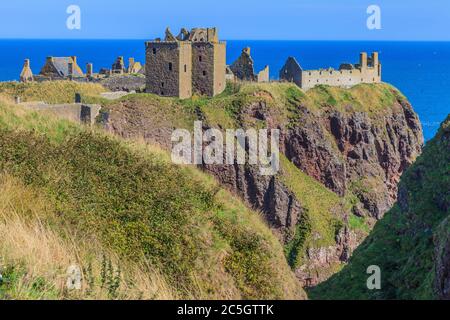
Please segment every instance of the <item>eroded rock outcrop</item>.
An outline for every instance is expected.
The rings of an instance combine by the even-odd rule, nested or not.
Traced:
[[[319,181],[342,197],[351,191],[360,201],[362,206],[356,205],[352,212],[357,215],[366,215],[378,220],[396,202],[397,185],[402,172],[409,166],[420,153],[423,142],[423,137],[419,120],[409,103],[399,97],[391,107],[381,114],[371,115],[365,112],[343,112],[329,108],[319,117],[313,113],[306,106],[298,105],[298,111],[302,124],[289,131],[284,140],[285,155],[302,170]]]
[[[203,169],[212,174],[225,186],[229,189],[235,192],[250,206],[261,211],[264,215],[267,222],[275,232],[282,242],[289,241],[289,234],[297,224],[302,215],[303,209],[301,204],[296,198],[294,194],[275,176],[261,176],[258,167],[246,165],[236,165],[224,165],[222,166],[208,165],[203,166]]]
[[[450,299],[450,151],[450,116],[443,123],[437,135],[424,146],[423,152],[401,177],[397,202],[376,225],[373,231],[360,246],[344,269],[325,282],[310,290],[310,297],[321,299],[382,299],[405,300],[428,299]],[[369,265],[377,265],[382,271],[382,287],[378,290],[370,290],[364,285],[367,279],[366,271]]]

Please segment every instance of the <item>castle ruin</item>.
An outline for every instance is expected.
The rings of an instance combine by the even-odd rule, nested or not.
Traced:
[[[152,93],[163,96],[169,96],[183,98],[189,98],[195,93],[212,97],[223,92],[226,86],[226,42],[219,41],[217,28],[194,28],[190,32],[185,29],[181,30],[178,36],[175,37],[167,27],[164,40],[158,39],[146,42],[146,91]]]
[[[127,73],[131,74],[135,74],[142,73],[142,68],[143,70],[141,63],[136,61],[135,60],[133,57],[130,57],[128,66]]]
[[[232,73],[237,80],[244,81],[269,82],[269,66],[266,64],[265,68],[256,74],[255,75],[254,61],[251,55],[251,47],[247,47],[243,49],[241,54],[236,61],[234,61],[232,65],[229,66],[229,68]]]
[[[379,58],[378,52],[373,52],[370,58],[365,51],[360,54],[360,59],[359,64],[351,64],[345,63],[340,66],[338,70],[332,68],[317,70],[303,70],[294,57],[289,57],[282,69],[280,71],[280,80],[285,81],[292,82],[296,84],[301,88],[305,90],[312,88],[317,85],[324,85],[350,87],[362,83],[380,83],[382,67]]]
[[[49,56],[51,57],[47,57],[45,64],[41,70],[39,75],[42,77],[49,78],[54,80],[70,78],[85,77],[81,69],[78,65],[76,56],[66,57],[53,57]]]
[[[26,59],[20,75],[20,82],[63,80],[72,80],[81,82],[90,81],[102,81],[109,77],[118,75],[124,77],[128,75],[144,75],[144,69],[141,63],[130,57],[128,67],[125,66],[124,59],[123,57],[118,57],[112,66],[112,69],[101,69],[99,73],[95,73],[93,63],[86,63],[86,73],[85,75],[77,62],[77,56],[63,57],[56,57],[48,56],[39,74],[33,75],[30,65],[30,60]]]
[[[124,74],[126,71],[126,69],[123,56],[119,56],[115,61],[112,66],[111,69],[111,73],[114,74]]]

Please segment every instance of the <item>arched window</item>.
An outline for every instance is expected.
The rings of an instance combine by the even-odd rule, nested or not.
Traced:
[[[154,49],[152,50],[154,55],[156,54],[156,48],[152,48]]]
[[[202,56],[200,54],[199,58],[199,62],[202,62]]]
[[[169,62],[169,71],[172,71],[173,70],[173,66],[171,62]]]
[[[187,72],[187,65],[185,63],[184,68],[184,72]]]

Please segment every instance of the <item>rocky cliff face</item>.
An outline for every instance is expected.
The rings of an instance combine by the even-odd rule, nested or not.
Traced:
[[[423,139],[419,120],[408,102],[394,89],[386,85],[363,86],[354,89],[322,88],[312,89],[305,94],[291,85],[270,84],[242,88],[238,92],[224,98],[213,99],[207,102],[201,100],[188,108],[174,104],[167,107],[176,110],[176,116],[157,105],[161,102],[154,100],[125,100],[109,107],[109,119],[106,125],[112,131],[125,137],[141,137],[169,148],[171,130],[180,126],[192,128],[192,120],[201,119],[207,127],[229,128],[240,127],[245,129],[258,127],[277,128],[281,130],[280,149],[289,162],[295,166],[288,172],[283,165],[280,174],[272,177],[260,176],[256,167],[236,165],[204,166],[205,170],[213,175],[226,187],[242,197],[248,205],[261,211],[268,223],[287,248],[287,255],[296,256],[292,265],[301,281],[308,285],[313,285],[326,279],[337,264],[347,261],[353,250],[364,237],[360,230],[356,230],[348,223],[352,216],[360,218],[370,225],[383,216],[396,200],[397,183],[402,173],[420,153]],[[323,186],[325,197],[331,198],[332,205],[316,207],[307,194],[308,186],[295,192],[286,180],[295,177],[300,183],[305,180],[302,173],[316,180],[307,183]],[[311,219],[312,226],[305,227]],[[321,216],[326,211],[326,219]],[[322,197],[318,194],[311,197]]]
[[[224,186],[238,194],[250,206],[261,211],[264,215],[265,219],[269,225],[275,232],[282,242],[289,241],[289,231],[293,229],[297,224],[302,215],[303,209],[301,205],[292,192],[275,176],[263,176],[258,173],[259,169],[253,166],[235,165],[231,166],[221,166],[207,165],[203,166],[204,170],[214,175]]]
[[[359,216],[366,215],[378,219],[392,206],[396,199],[397,185],[402,172],[407,168],[420,153],[423,140],[419,119],[408,102],[397,97],[390,109],[380,115],[371,115],[365,112],[342,112],[328,108],[318,117],[310,112],[306,106],[298,105],[298,111],[301,115],[302,123],[286,133],[284,141],[284,148],[286,156],[298,167],[341,196],[352,192],[359,198],[361,205],[354,206],[353,213]]]
[[[313,289],[310,293],[312,298],[349,299],[450,299],[450,151],[450,116],[442,125],[438,135],[426,144],[423,153],[403,175],[400,181],[397,204],[379,221],[370,235],[357,250],[346,267],[332,278]],[[369,265],[378,265],[382,273],[381,290],[368,290],[364,284],[367,276],[365,271]]]

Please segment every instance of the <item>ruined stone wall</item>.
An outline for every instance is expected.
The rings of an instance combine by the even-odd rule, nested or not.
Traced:
[[[146,52],[146,91],[163,96],[173,96],[183,98],[190,97],[190,82],[189,73],[180,77],[181,68],[184,70],[184,63],[188,64],[189,59],[188,55],[190,51],[191,43],[165,42],[148,42]],[[183,65],[181,66],[182,61]]]
[[[381,67],[377,66],[372,68],[345,70],[336,70],[332,69],[326,70],[308,70],[302,72],[301,88],[306,90],[312,88],[317,85],[324,85],[337,86],[350,87],[362,83],[377,83],[381,82]]]
[[[291,82],[293,82],[303,89],[306,90],[314,87],[317,85],[323,85],[349,87],[362,83],[381,83],[381,65],[379,62],[379,57],[377,52],[372,53],[372,57],[368,58],[367,53],[363,52],[360,55],[360,63],[355,65],[346,63],[341,65],[338,71],[332,68],[317,70],[303,70],[294,57],[289,57],[282,69],[280,71],[280,80]]]
[[[96,117],[99,115],[101,107],[100,105],[92,104],[83,104],[79,103],[67,104],[54,104],[50,105],[41,103],[23,103],[19,105],[29,109],[41,112],[47,112],[52,114],[59,118],[79,123],[83,123],[91,125],[95,124]]]
[[[261,83],[262,82],[269,82],[270,80],[269,70],[269,66],[266,66],[265,68],[258,73],[257,77],[257,81]]]
[[[238,59],[231,64],[230,68],[236,77],[237,79],[245,81],[257,81],[255,74],[254,67],[254,62],[250,54],[251,51],[249,47],[243,49],[241,54]]]

